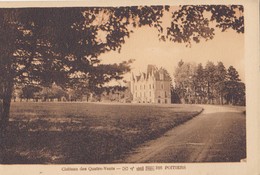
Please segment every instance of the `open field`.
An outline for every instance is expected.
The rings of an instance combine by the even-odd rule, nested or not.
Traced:
[[[27,102],[20,103],[12,103],[11,112],[10,125],[8,129],[8,139],[6,143],[7,150],[4,157],[4,163],[10,164],[17,163],[21,164],[26,163],[34,164],[51,163],[110,163],[120,158],[124,157],[125,153],[128,152],[146,141],[157,138],[172,128],[190,119],[200,112],[202,108],[190,105],[144,105],[122,104],[104,104],[82,103],[39,103]]]

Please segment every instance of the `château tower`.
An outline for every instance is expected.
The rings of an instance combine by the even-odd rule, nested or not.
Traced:
[[[170,104],[171,102],[171,79],[168,73],[165,69],[161,68],[159,70],[156,66],[152,65],[148,65],[147,68],[147,72],[145,73],[141,73],[137,76],[135,76],[132,72],[131,81],[131,91],[133,98],[133,103],[151,103]]]

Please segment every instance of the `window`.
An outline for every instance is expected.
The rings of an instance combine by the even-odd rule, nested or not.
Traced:
[[[145,84],[144,86],[144,91],[145,89]]]
[[[158,103],[160,103],[160,99],[158,99]]]
[[[154,83],[153,85],[153,90],[154,88]]]
[[[165,97],[167,97],[167,92],[165,90]]]
[[[151,91],[149,93],[151,98]]]
[[[149,84],[149,89],[151,89],[151,84]]]
[[[140,89],[141,91],[142,87],[140,84]]]
[[[137,96],[137,91],[136,93],[136,98]]]
[[[163,73],[161,72],[159,76],[160,76],[160,80],[163,80]]]
[[[167,99],[165,99],[165,103],[167,104]]]
[[[163,89],[164,88],[162,83],[161,85],[161,89]]]

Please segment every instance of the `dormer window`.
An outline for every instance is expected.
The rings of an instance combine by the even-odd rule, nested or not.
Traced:
[[[159,75],[160,80],[163,80],[163,73],[161,71]]]

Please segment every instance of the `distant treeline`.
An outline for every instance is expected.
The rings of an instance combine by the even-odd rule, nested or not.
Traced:
[[[13,101],[32,101],[37,102],[42,101],[40,102],[55,101],[93,101],[91,102],[98,101],[110,101],[119,101],[123,102],[126,96],[126,87],[113,86],[100,88],[95,91],[91,90],[87,87],[85,86],[88,84],[83,84],[80,86],[75,87],[74,89],[70,88],[63,88],[53,83],[52,85],[47,87],[45,86],[28,85],[24,85],[21,87],[16,87],[12,94],[12,97]]]
[[[212,62],[208,61],[204,68],[201,63],[197,65],[194,63],[184,62],[181,60],[175,70],[174,75],[174,85],[172,88],[172,102],[175,103],[205,104],[224,104],[241,105],[245,105],[245,84],[240,80],[238,71],[231,65],[227,70],[222,62],[218,62],[216,65]]]
[[[74,90],[67,90],[62,88],[54,83],[52,86],[47,87],[31,85],[25,85],[22,87],[16,88],[13,93],[12,96],[13,100],[16,101],[27,101],[32,100],[37,102],[38,101],[72,101],[76,99],[76,94]]]

